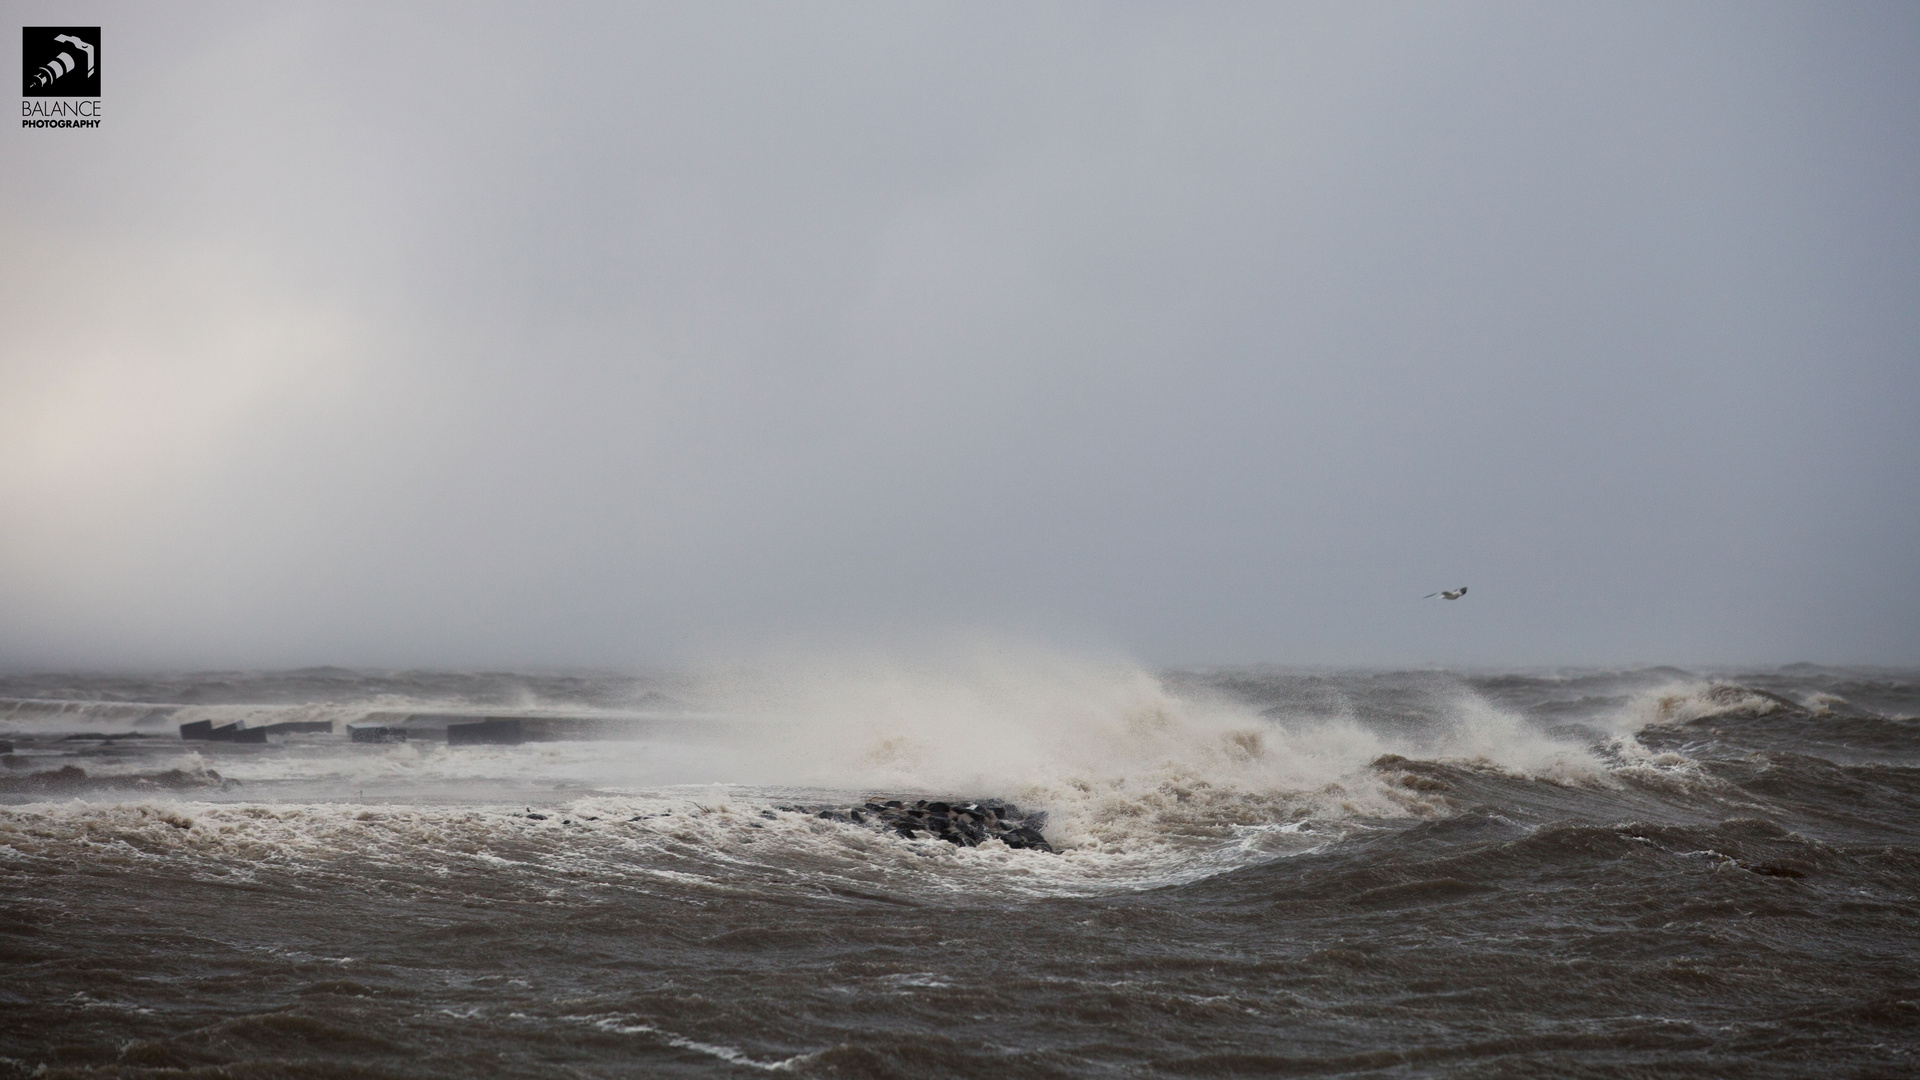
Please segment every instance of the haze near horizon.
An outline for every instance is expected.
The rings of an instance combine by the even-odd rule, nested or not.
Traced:
[[[1920,663],[1920,7],[1896,4],[915,5],[186,5],[98,4],[105,122],[98,131],[11,130],[0,153],[0,327],[0,667],[614,666],[668,663],[786,644],[997,636],[1169,664]],[[68,5],[25,3],[23,26],[81,21]]]

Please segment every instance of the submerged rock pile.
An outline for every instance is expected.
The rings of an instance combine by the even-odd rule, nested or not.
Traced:
[[[962,846],[975,846],[995,839],[1013,848],[1055,852],[1042,833],[1046,818],[1045,812],[1023,813],[1017,806],[997,800],[960,803],[924,800],[875,799],[853,807],[821,807],[781,806],[780,810],[807,813],[822,819],[844,822],[896,833],[905,839],[935,838]]]

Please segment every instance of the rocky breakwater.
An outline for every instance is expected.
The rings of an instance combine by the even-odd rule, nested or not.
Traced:
[[[874,798],[855,806],[823,807],[782,806],[780,810],[809,813],[821,819],[843,822],[895,833],[906,839],[934,838],[962,846],[974,846],[996,839],[1011,848],[1055,852],[1042,833],[1047,818],[1044,812],[1025,812],[1012,804],[996,800],[957,802],[923,799],[911,800]]]

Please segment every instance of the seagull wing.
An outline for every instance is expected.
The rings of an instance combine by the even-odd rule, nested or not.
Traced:
[[[1426,594],[1428,595],[1422,598],[1433,598],[1442,595],[1437,592],[1432,594]]]

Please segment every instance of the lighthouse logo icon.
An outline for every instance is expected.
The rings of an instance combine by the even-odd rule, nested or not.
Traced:
[[[25,97],[100,97],[100,51],[101,33],[99,27],[23,27],[22,55]]]

